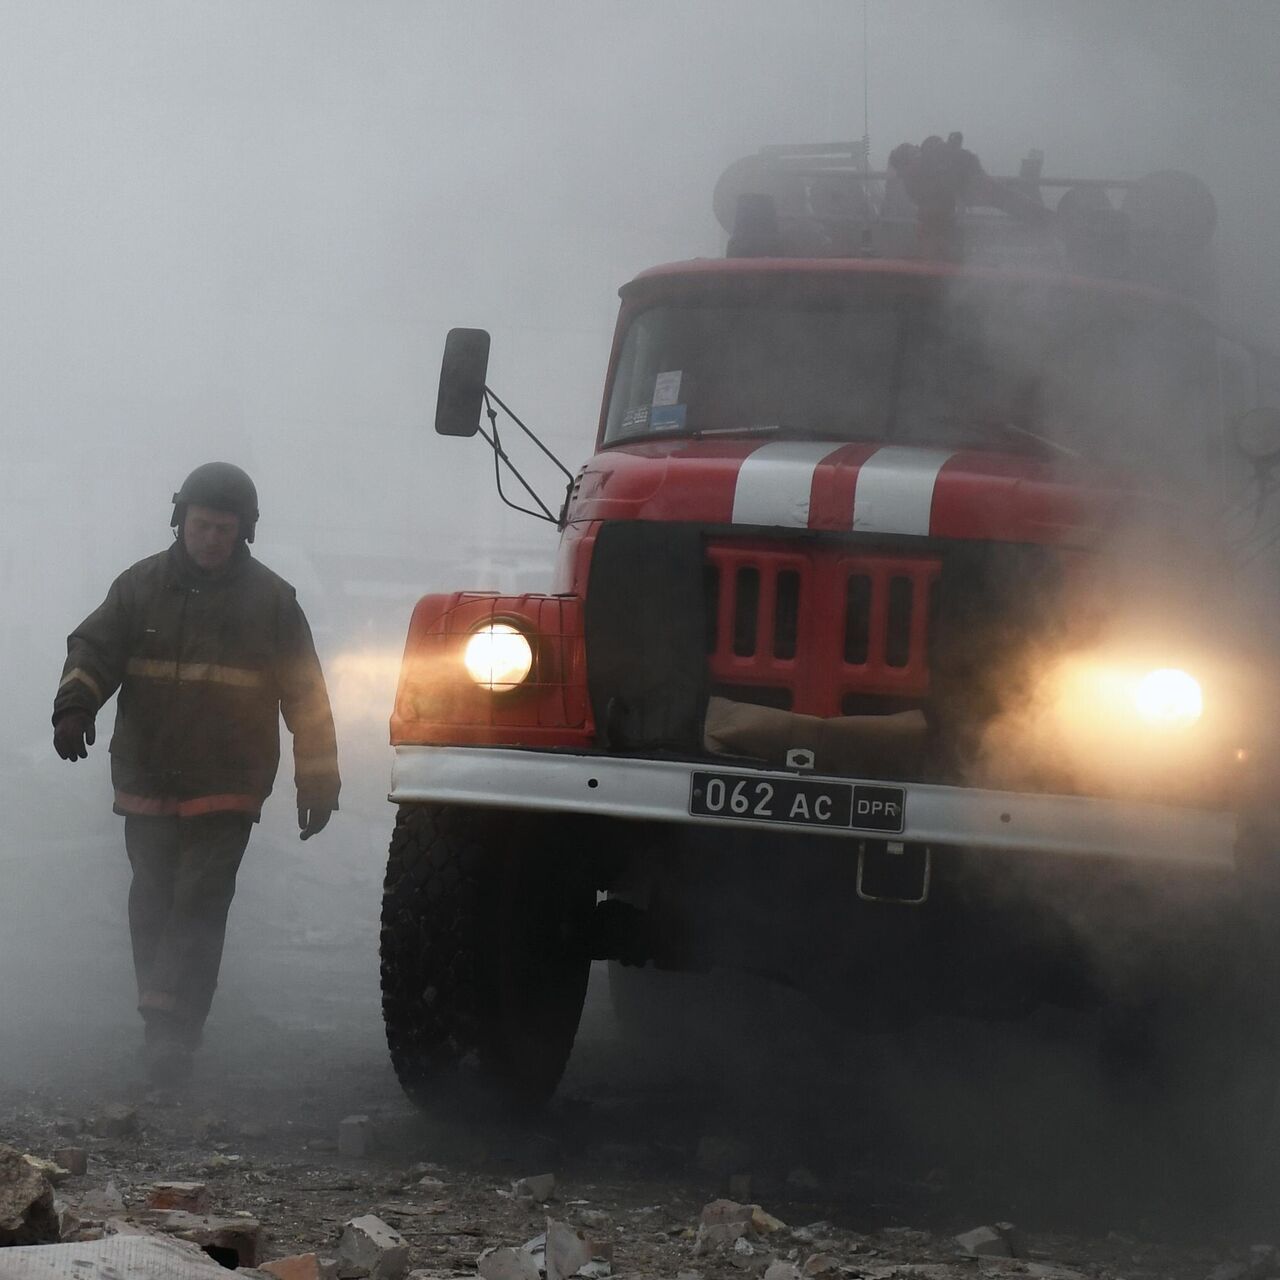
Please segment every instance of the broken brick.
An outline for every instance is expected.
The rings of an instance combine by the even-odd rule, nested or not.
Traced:
[[[155,1210],[180,1210],[194,1214],[208,1214],[212,1206],[211,1198],[206,1184],[190,1182],[167,1182],[154,1184],[147,1197],[146,1207]]]
[[[321,1257],[313,1252],[304,1254],[293,1255],[259,1264],[259,1269],[279,1280],[336,1280],[338,1273],[336,1261]]]

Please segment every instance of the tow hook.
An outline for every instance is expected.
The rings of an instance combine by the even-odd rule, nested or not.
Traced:
[[[859,840],[856,887],[859,898],[871,902],[916,906],[924,904],[928,897],[931,881],[932,850],[926,845],[895,840]]]

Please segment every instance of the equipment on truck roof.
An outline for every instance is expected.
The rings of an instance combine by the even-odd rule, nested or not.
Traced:
[[[958,132],[943,140],[939,135],[894,148],[887,170],[869,170],[861,143],[768,146],[727,166],[716,185],[712,208],[729,236],[728,256],[832,257],[849,256],[962,258],[990,264],[1036,266],[1130,279],[1184,292],[1203,294],[1209,287],[1208,250],[1217,219],[1215,198],[1201,180],[1179,170],[1162,170],[1137,179],[1085,179],[1043,176],[1043,153],[1031,151],[1016,176],[989,176]]]

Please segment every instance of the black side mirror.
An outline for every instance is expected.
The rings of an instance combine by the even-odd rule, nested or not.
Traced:
[[[491,337],[486,330],[455,328],[448,333],[442,361],[435,420],[435,432],[447,436],[468,437],[477,434],[482,410]]]
[[[1272,407],[1261,406],[1246,411],[1236,416],[1231,422],[1232,437],[1237,449],[1250,462],[1259,467],[1271,467],[1280,462],[1280,410]]]

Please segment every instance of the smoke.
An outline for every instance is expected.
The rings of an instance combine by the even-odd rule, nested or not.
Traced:
[[[509,0],[306,0],[0,1],[0,172],[0,282],[5,297],[0,421],[6,465],[0,560],[5,840],[0,842],[0,1023],[6,1030],[0,1080],[96,1026],[133,1034],[121,831],[108,813],[106,710],[91,760],[72,769],[52,756],[47,716],[67,634],[127,564],[166,545],[169,496],[194,464],[219,457],[245,465],[259,485],[263,515],[254,553],[297,585],[331,679],[346,783],[342,811],[320,838],[297,845],[286,767],[242,871],[215,1023],[333,1025],[352,1052],[378,1056],[376,962],[378,884],[391,822],[385,724],[412,601],[430,589],[542,587],[555,552],[555,534],[507,512],[493,494],[491,461],[481,444],[429,435],[443,334],[456,324],[493,330],[492,384],[572,467],[590,453],[620,283],[652,263],[722,252],[710,192],[726,164],[766,143],[855,139],[863,133],[862,7],[839,0],[776,6],[759,0],[532,6]],[[1274,164],[1280,10],[1266,1],[1163,0],[1119,6],[1096,0],[869,0],[869,125],[876,166],[896,143],[958,128],[992,174],[1010,173],[1031,147],[1044,149],[1047,172],[1124,178],[1171,166],[1199,174],[1218,199],[1222,312],[1280,347],[1280,271],[1272,232],[1280,180]],[[556,498],[552,471],[532,473]],[[97,1070],[70,1056],[67,1072]]]

